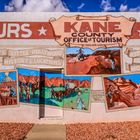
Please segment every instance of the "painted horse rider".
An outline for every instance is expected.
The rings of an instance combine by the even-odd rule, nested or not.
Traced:
[[[85,56],[84,55],[84,50],[83,52],[82,48],[80,48],[77,56],[78,56],[78,59],[79,61],[84,60]]]

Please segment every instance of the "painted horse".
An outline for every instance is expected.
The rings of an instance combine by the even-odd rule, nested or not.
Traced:
[[[58,99],[60,101],[61,101],[64,95],[64,91],[59,90],[61,91],[55,91],[52,87],[51,94],[51,98]]]

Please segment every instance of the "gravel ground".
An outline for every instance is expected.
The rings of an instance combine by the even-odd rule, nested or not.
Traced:
[[[66,127],[66,132],[67,140],[140,140],[140,122],[118,122],[116,123],[97,123],[73,124],[67,124]],[[28,124],[22,123],[0,123],[0,140],[23,140],[23,139],[27,134],[29,131],[33,126],[33,124],[26,123]]]
[[[33,124],[26,123],[28,124],[22,123],[0,123],[0,140],[23,140],[23,139],[27,134],[29,131],[33,126]]]
[[[66,130],[67,140],[140,140],[140,122],[119,122],[117,123],[104,123],[82,124],[70,124],[66,125]]]

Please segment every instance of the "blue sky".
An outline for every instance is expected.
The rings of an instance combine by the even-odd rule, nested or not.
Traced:
[[[5,4],[6,6],[9,2],[9,0],[0,0],[0,12],[3,12],[4,10]]]
[[[43,72],[36,70],[29,69],[23,68],[17,68],[18,72],[18,74],[28,76],[45,76],[49,78],[54,78],[55,77],[67,79],[73,79],[82,81],[83,80],[87,80],[91,81],[91,76],[64,76],[64,74],[55,73],[45,72],[41,71]],[[4,77],[0,75],[0,79],[2,77]]]
[[[100,11],[100,6],[101,0],[63,0],[66,4],[66,5],[71,12],[79,12],[77,11],[86,12],[92,12],[97,11],[95,12]],[[81,6],[83,8],[78,8]]]
[[[16,72],[9,72],[9,75],[8,76],[15,81],[16,79]],[[2,82],[6,77],[4,72],[0,72],[0,82]]]
[[[53,72],[54,73],[50,72],[46,72],[42,71],[40,73],[41,76],[45,76],[49,78],[55,78],[53,77],[63,78],[64,76],[64,75],[60,73],[61,74],[57,73]]]
[[[131,74],[129,75],[114,76],[111,76],[107,77],[111,80],[112,80],[116,78],[121,78],[121,77],[126,79],[129,80],[130,80],[138,84],[140,84],[140,74]]]
[[[67,54],[77,54],[79,50],[79,48],[77,47],[74,48],[74,47],[70,48],[67,48],[66,51]],[[89,48],[83,48],[82,50],[84,54],[93,54],[95,51]],[[99,48],[95,50],[120,50],[120,48],[106,48],[108,49],[104,48]]]
[[[76,1],[72,0],[64,0],[64,1],[66,4],[69,10],[70,8],[70,11],[75,12],[79,11],[78,10],[78,6],[79,8],[81,4],[82,5],[84,6],[79,10],[82,12],[101,12],[102,10],[101,6],[102,0],[74,0]],[[112,7],[115,7],[115,11],[119,11],[121,4],[126,5],[128,5],[129,8],[135,8],[139,6],[140,6],[140,0],[133,0],[135,1],[131,0],[111,0],[111,1],[109,0],[109,3],[110,1]]]
[[[28,76],[40,76],[40,71],[36,70],[27,69],[23,68],[17,68],[18,72],[18,74]]]
[[[65,76],[64,79],[65,79],[69,80],[67,79],[72,80],[80,80],[81,81],[86,80],[91,81],[91,78],[93,77],[89,76]]]
[[[45,76],[49,78],[55,78],[55,77],[67,79],[74,80],[81,80],[79,81],[87,80],[91,81],[91,76],[64,76],[66,75],[59,73],[61,74],[56,73],[46,72],[41,72],[40,74],[41,76]]]
[[[140,0],[57,0],[59,1],[54,0],[29,0],[27,1],[33,1],[28,4],[26,1],[26,0],[0,0],[0,11],[3,12],[5,11],[5,6],[8,5],[7,11],[13,11],[13,9],[16,11],[26,11],[30,9],[31,8],[33,9],[30,11],[38,11],[42,9],[42,11],[53,11],[57,12],[57,9],[59,12],[61,8],[63,12],[64,11],[67,9],[71,12],[96,12],[107,11],[111,12],[111,11],[115,12],[124,11],[140,11]],[[10,4],[9,3],[10,1],[14,1],[14,3]],[[62,4],[66,9],[62,8]],[[47,6],[45,8],[45,2]],[[34,4],[33,8],[32,8],[32,4]],[[55,6],[51,6],[51,3],[52,5],[54,5]],[[61,3],[60,5],[57,3]],[[18,6],[18,8],[14,8]],[[53,1],[53,4],[52,3],[52,2]],[[21,2],[23,3],[20,3]]]

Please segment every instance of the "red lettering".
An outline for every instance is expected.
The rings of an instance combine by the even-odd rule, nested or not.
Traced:
[[[106,23],[105,21],[103,26],[102,24],[98,22],[94,22],[93,24],[93,28],[94,32],[100,32],[102,29],[103,32],[107,32],[107,21]]]
[[[121,32],[120,26],[120,22],[92,22],[92,26],[91,27],[90,22],[73,22],[75,23],[68,22],[64,22],[64,31],[68,33],[73,32],[82,32],[80,33],[89,32]]]
[[[108,25],[108,29],[109,27],[108,31],[111,32],[121,32],[121,29],[119,28],[120,22],[109,22]]]
[[[72,29],[74,32],[79,32],[75,29],[75,25],[79,22],[74,22],[72,25],[71,22],[64,22],[64,32],[71,32]]]
[[[82,22],[80,29],[80,32],[88,32],[86,31],[91,32],[92,32],[92,30],[90,26],[89,22]]]

